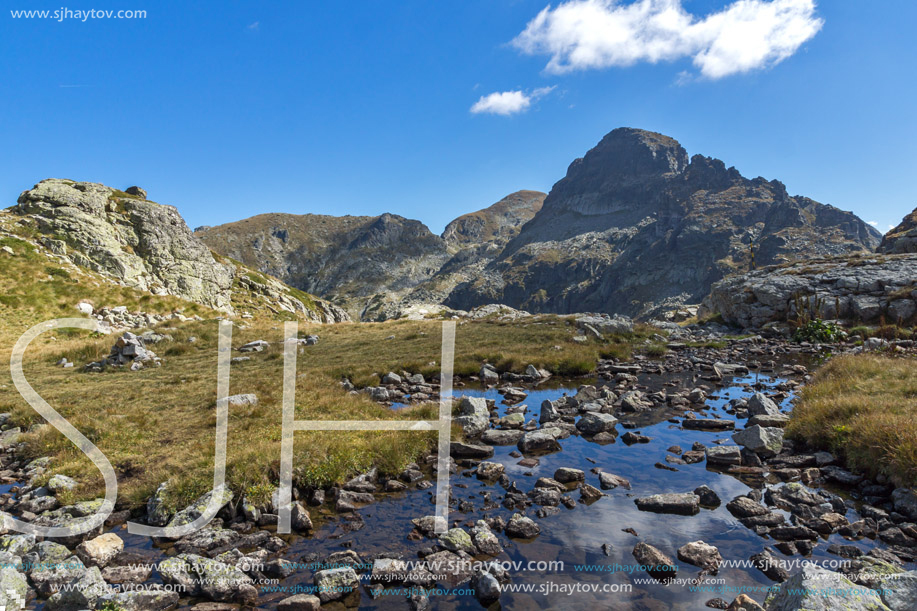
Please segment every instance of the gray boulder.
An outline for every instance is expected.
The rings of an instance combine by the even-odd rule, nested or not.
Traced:
[[[518,449],[525,454],[545,454],[560,451],[561,447],[556,437],[552,432],[544,430],[527,431],[517,443]]]
[[[684,515],[696,515],[699,511],[699,507],[700,497],[692,493],[666,493],[637,498],[634,501],[640,511]]]
[[[779,453],[782,447],[784,434],[783,430],[779,428],[769,428],[758,425],[754,425],[748,428],[733,434],[732,439],[739,445],[744,447],[748,450],[764,457],[771,457]]]
[[[323,604],[332,601],[346,598],[353,592],[358,590],[360,585],[359,579],[353,568],[349,567],[340,567],[319,571],[314,574],[313,579],[313,583],[316,587],[318,596]]]
[[[222,602],[231,602],[252,603],[257,599],[258,591],[252,584],[252,580],[240,569],[212,559],[185,553],[161,561],[158,566],[158,570],[165,583],[183,587],[190,596],[203,596],[212,600]]]
[[[580,418],[576,424],[576,428],[585,435],[594,435],[604,432],[613,432],[618,421],[613,415],[597,412],[589,412]]]
[[[891,611],[911,611],[917,608],[917,571],[909,571],[904,573],[896,574],[888,576],[882,580],[879,587],[881,591],[881,598]]]
[[[747,410],[750,416],[768,415],[771,416],[780,415],[780,408],[775,402],[762,393],[758,392],[753,395],[747,402]]]
[[[540,528],[533,520],[518,513],[514,513],[504,529],[507,536],[515,538],[520,538],[524,539],[533,538],[540,533]]]

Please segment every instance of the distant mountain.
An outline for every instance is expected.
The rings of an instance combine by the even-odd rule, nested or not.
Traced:
[[[292,285],[344,304],[352,314],[372,320],[443,306],[466,310],[486,303],[500,303],[531,311],[564,313],[586,311],[648,315],[661,308],[699,302],[715,282],[732,273],[783,261],[873,251],[882,236],[852,213],[800,196],[789,196],[782,182],[746,178],[719,160],[699,155],[691,157],[673,137],[637,129],[622,128],[612,131],[581,159],[576,159],[546,197],[539,192],[519,191],[480,211],[461,216],[449,224],[441,237],[433,234],[422,223],[387,214],[377,217],[342,217],[270,214],[203,230],[196,234],[213,249],[280,278]]]
[[[540,209],[545,193],[521,191],[510,195],[488,208],[460,217],[448,225],[442,236],[436,236],[421,222],[390,214],[373,217],[273,214],[265,214],[220,226],[203,228],[195,234],[214,250],[275,276],[294,286],[323,296],[346,307],[354,315],[370,320],[395,316],[412,303],[437,304],[444,300],[457,283],[467,281],[467,273],[498,255],[504,244],[517,235],[520,227]]]
[[[447,244],[458,247],[475,246],[486,244],[503,245],[518,234],[521,226],[533,218],[542,207],[546,194],[541,192],[523,190],[511,194],[487,208],[458,217],[447,225],[442,235]]]

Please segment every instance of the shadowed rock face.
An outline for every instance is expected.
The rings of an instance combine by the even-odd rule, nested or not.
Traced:
[[[917,209],[916,209],[903,219],[901,223],[886,234],[877,250],[881,253],[893,254],[912,253],[917,253]]]
[[[434,275],[450,257],[444,240],[433,234],[420,222],[389,214],[373,217],[273,214],[264,214],[240,221],[207,229],[196,234],[214,250],[275,276],[300,289],[324,296],[348,306],[351,312],[361,315],[374,296],[386,294],[393,300]]]
[[[792,259],[870,251],[878,244],[879,234],[856,216],[803,197],[790,197],[782,183],[758,178],[750,180],[718,160],[698,155],[690,158],[678,142],[664,135],[623,127],[610,133],[582,159],[575,160],[547,197],[541,210],[474,280],[458,286],[447,299],[447,305],[464,309],[495,301],[531,311],[575,312],[580,311],[618,312],[633,315],[648,314],[661,305],[699,302],[713,283],[732,272],[750,269],[753,249],[756,266]]]

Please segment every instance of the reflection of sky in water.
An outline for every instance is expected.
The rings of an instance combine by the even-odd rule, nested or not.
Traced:
[[[644,573],[576,572],[573,564],[633,565],[632,547],[640,540],[656,546],[679,564],[678,578],[696,577],[700,569],[676,560],[677,547],[700,539],[718,547],[724,559],[743,560],[773,544],[743,526],[724,508],[726,502],[751,490],[748,485],[731,476],[706,469],[704,462],[690,465],[673,465],[677,473],[653,467],[658,462],[665,464],[666,449],[675,444],[687,452],[696,440],[708,446],[718,439],[731,441],[731,432],[684,431],[666,420],[673,414],[656,410],[640,417],[652,419],[636,430],[652,438],[651,443],[628,446],[620,441],[603,446],[573,435],[561,441],[563,452],[541,457],[539,466],[530,469],[517,465],[519,459],[509,456],[516,446],[496,446],[493,461],[505,464],[507,473],[522,491],[530,490],[539,476],[551,477],[559,466],[584,469],[587,482],[599,488],[598,476],[589,472],[594,466],[629,479],[633,490],[618,488],[590,506],[579,504],[571,511],[561,506],[559,514],[541,519],[535,518],[536,506],[525,512],[539,523],[543,532],[532,542],[509,542],[499,559],[515,561],[565,561],[564,573],[516,572],[512,583],[544,583],[623,584],[649,577]],[[379,496],[380,501],[360,510],[366,526],[348,533],[334,516],[322,524],[313,538],[288,537],[292,545],[284,557],[298,562],[304,554],[315,553],[321,558],[348,547],[366,557],[385,555],[414,559],[418,550],[434,541],[410,542],[405,539],[412,528],[411,518],[433,514],[432,490]],[[719,597],[731,603],[736,592],[691,593],[685,585],[635,584],[631,593],[504,594],[500,601],[504,609],[699,609],[709,599]],[[723,500],[721,507],[691,516],[664,515],[638,511],[632,498],[665,492],[688,492],[703,484],[710,486]],[[512,512],[501,507],[483,512],[482,492],[491,491],[494,502],[502,501],[503,489],[460,474],[452,475],[453,493],[459,500],[472,500],[476,511],[465,515],[452,508],[450,520],[467,521],[500,514],[508,519]],[[707,402],[709,414],[732,419],[723,409],[730,399],[754,392],[741,386],[759,381],[771,387],[777,382],[753,376],[733,380],[728,388],[717,389]],[[767,586],[772,584],[760,571],[725,568],[718,575],[728,587]],[[552,388],[534,389],[522,403],[529,407],[525,420],[538,419],[541,401],[575,393],[577,388]],[[481,609],[473,597],[442,596],[433,598],[433,608],[456,609]],[[364,591],[360,606],[404,610],[406,602],[401,595],[372,600]],[[829,543],[850,543],[869,550],[873,541],[850,542],[837,535],[819,542],[812,559],[838,559],[825,551]],[[501,416],[507,412],[497,391],[457,388],[456,395],[482,396],[496,401]],[[311,584],[311,571],[303,570],[284,580],[282,585]],[[657,390],[664,378],[641,376],[641,382]],[[288,595],[263,596],[262,604],[270,604]],[[610,556],[603,555],[602,544],[614,546]],[[309,508],[315,518],[328,509]],[[637,530],[639,537],[621,531],[626,528]],[[685,388],[691,388],[690,377],[683,377]],[[761,602],[763,592],[751,596]]]

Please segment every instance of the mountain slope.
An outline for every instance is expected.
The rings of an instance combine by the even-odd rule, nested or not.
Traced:
[[[432,233],[420,222],[389,214],[373,217],[272,214],[264,214],[237,222],[205,229],[197,234],[210,248],[275,276],[294,286],[339,302],[358,316],[375,294],[386,293],[394,298],[433,276],[449,258],[445,241]]]
[[[519,233],[520,227],[533,218],[542,207],[546,194],[541,192],[523,190],[511,194],[487,208],[460,216],[447,225],[441,237],[451,246],[458,247],[472,246],[487,243],[501,246]]]

